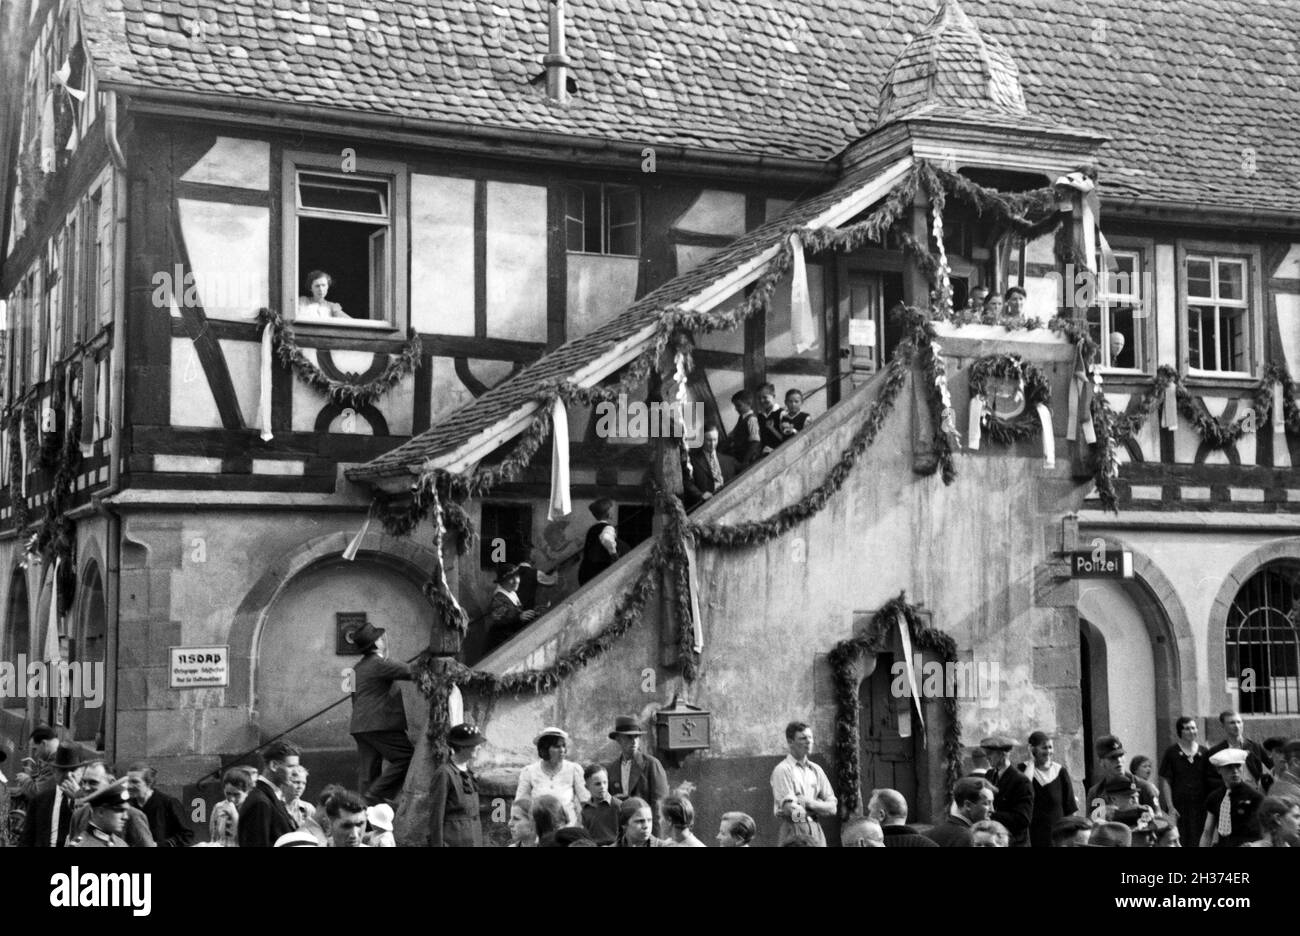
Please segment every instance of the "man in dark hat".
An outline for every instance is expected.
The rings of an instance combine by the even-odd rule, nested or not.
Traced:
[[[68,843],[68,847],[100,848],[117,847],[127,847],[126,841],[121,837],[127,818],[130,795],[124,781],[119,781],[89,796],[84,803],[90,807],[89,823],[85,831]]]
[[[53,760],[55,783],[38,795],[30,802],[22,835],[22,847],[61,847],[65,845],[84,763],[78,749],[71,745],[59,744]]]
[[[590,510],[596,521],[587,531],[578,576],[579,584],[585,584],[611,566],[628,551],[627,545],[618,538],[614,522],[615,504],[611,498],[600,498],[591,504]]]
[[[396,682],[413,679],[408,664],[386,658],[385,630],[366,621],[353,634],[353,642],[365,654],[353,668],[352,716],[349,729],[357,745],[359,755],[358,788],[371,806],[386,801],[391,805],[402,788],[414,750],[407,734],[407,723],[401,691]]]
[[[81,791],[69,828],[68,841],[73,842],[88,829],[93,810],[88,804],[90,797],[112,785],[115,781],[103,760],[93,760],[84,767],[80,783]],[[119,833],[129,847],[156,847],[150,828],[149,821],[143,812],[128,804],[123,830]]]
[[[1096,784],[1087,791],[1087,811],[1095,823],[1108,821],[1104,816],[1106,804],[1104,785],[1112,777],[1130,777],[1125,767],[1126,752],[1121,741],[1115,735],[1104,735],[1094,742],[1094,752],[1097,758],[1099,770],[1099,778]],[[1148,787],[1138,784],[1138,801],[1140,805],[1150,807],[1154,814],[1160,814],[1159,806]]]
[[[649,803],[652,815],[652,833],[658,836],[659,804],[668,794],[668,781],[662,764],[654,757],[641,751],[642,731],[634,716],[618,716],[608,737],[619,745],[621,755],[606,766],[609,782],[609,794],[619,803],[628,798],[637,797]]]
[[[280,787],[288,780],[291,769],[299,765],[301,753],[298,747],[288,740],[280,739],[270,743],[260,754],[263,764],[253,788],[247,795],[239,808],[237,834],[239,848],[272,847],[279,837],[295,829],[296,825],[286,809]]]
[[[994,810],[989,818],[1002,824],[1010,835],[1010,847],[1029,847],[1029,829],[1033,815],[1034,793],[1032,784],[1027,776],[1011,764],[1009,755],[1016,744],[1012,739],[1002,736],[994,736],[981,740],[980,746],[988,756],[990,767],[985,779],[995,787]]]
[[[497,570],[496,585],[486,617],[487,634],[484,651],[485,655],[512,638],[538,617],[537,611],[524,609],[518,591],[521,579],[519,566],[512,563],[500,563]]]
[[[451,751],[450,760],[437,768],[432,777],[429,794],[430,812],[429,847],[482,847],[483,841],[477,780],[470,769],[479,745],[486,743],[486,738],[473,724],[463,723],[449,729],[446,739]]]

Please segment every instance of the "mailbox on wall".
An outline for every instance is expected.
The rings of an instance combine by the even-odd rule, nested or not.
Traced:
[[[708,749],[711,744],[711,713],[699,707],[688,704],[675,695],[670,706],[659,711],[655,717],[655,735],[657,748],[676,764],[687,755],[695,751]]]

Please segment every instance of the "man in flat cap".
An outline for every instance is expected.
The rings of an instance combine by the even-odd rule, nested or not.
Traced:
[[[1223,786],[1211,793],[1206,803],[1207,816],[1199,847],[1235,847],[1245,845],[1260,838],[1260,830],[1256,813],[1264,795],[1245,782],[1248,753],[1245,749],[1226,748],[1211,756],[1210,765],[1217,770]]]
[[[87,797],[85,803],[91,809],[89,824],[84,832],[68,843],[68,847],[100,848],[127,847],[127,843],[121,836],[125,825],[130,795],[127,791],[125,782],[118,781]]]
[[[1026,775],[1011,764],[1009,754],[1016,744],[1013,740],[1004,736],[992,736],[981,741],[980,746],[988,756],[990,768],[985,777],[995,788],[994,809],[989,818],[1002,824],[1011,836],[1011,847],[1029,847],[1029,830],[1033,813],[1034,793],[1032,783]]]

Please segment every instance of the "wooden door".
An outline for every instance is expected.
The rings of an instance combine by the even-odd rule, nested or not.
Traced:
[[[910,806],[918,802],[917,776],[916,737],[920,730],[910,698],[905,693],[897,699],[891,690],[894,653],[877,654],[875,669],[862,684],[860,692],[860,740],[863,805],[873,788],[895,789],[905,797]],[[905,729],[910,728],[909,737],[902,737],[899,723]]]

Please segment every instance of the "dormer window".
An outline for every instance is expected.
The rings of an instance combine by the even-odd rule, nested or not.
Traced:
[[[595,183],[565,185],[565,217],[566,247],[569,252],[630,256],[639,256],[640,211],[638,190],[632,187]]]

